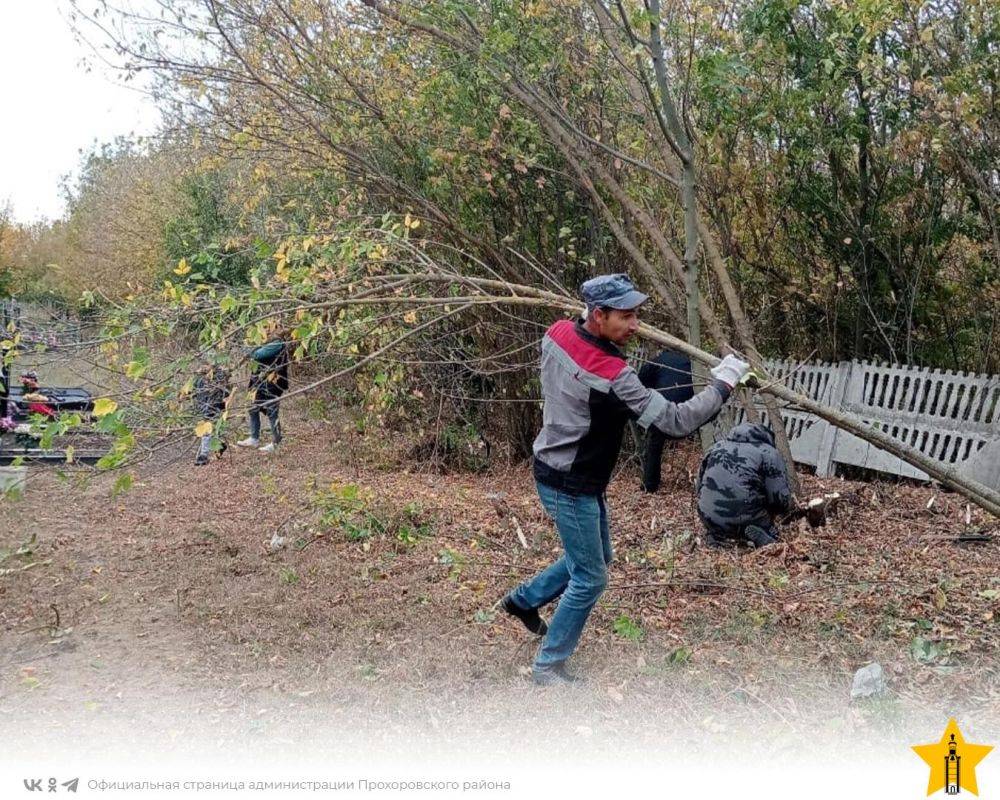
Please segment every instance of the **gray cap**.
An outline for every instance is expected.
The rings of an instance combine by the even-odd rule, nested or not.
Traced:
[[[648,295],[638,291],[635,286],[626,274],[615,274],[598,276],[584,282],[579,289],[588,309],[607,307],[622,310],[630,310],[636,308],[649,299]]]

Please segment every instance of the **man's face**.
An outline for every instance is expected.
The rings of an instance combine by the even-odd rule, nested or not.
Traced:
[[[639,326],[638,309],[621,310],[617,309],[602,309],[598,308],[592,313],[600,335],[620,346],[624,346],[637,331]]]

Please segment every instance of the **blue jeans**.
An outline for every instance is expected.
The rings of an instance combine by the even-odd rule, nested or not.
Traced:
[[[522,609],[534,609],[560,598],[557,608],[535,660],[535,668],[543,668],[564,661],[574,652],[589,614],[607,585],[607,568],[613,558],[606,501],[603,496],[568,494],[536,482],[538,494],[547,514],[554,520],[564,548],[564,556],[510,593],[512,601]]]
[[[256,402],[249,408],[249,434],[251,438],[259,440],[261,429],[260,412],[262,411],[267,415],[272,435],[273,443],[278,444],[281,440],[281,431],[279,419],[279,405],[278,400]]]

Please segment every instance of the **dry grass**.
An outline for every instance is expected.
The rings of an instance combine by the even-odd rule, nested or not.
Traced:
[[[157,703],[196,705],[211,697],[204,721],[262,704],[275,731],[308,713],[361,730],[418,728],[435,737],[463,736],[457,717],[481,732],[500,729],[512,718],[575,732],[629,730],[632,737],[661,736],[664,725],[713,731],[752,730],[761,720],[792,742],[808,727],[841,731],[901,724],[904,709],[947,707],[990,715],[997,711],[998,541],[965,545],[952,541],[958,533],[987,524],[976,512],[967,527],[964,502],[933,488],[804,478],[810,494],[836,488],[848,501],[825,528],[793,527],[780,545],[758,553],[702,548],[688,482],[698,457],[689,447],[667,455],[666,489],[653,496],[642,494],[631,471],[620,474],[609,493],[616,557],[610,586],[588,625],[575,663],[589,677],[587,714],[554,716],[561,693],[533,694],[530,712],[522,708],[534,642],[491,607],[505,591],[547,563],[558,550],[558,540],[540,508],[527,467],[497,467],[484,475],[430,475],[399,457],[412,443],[387,431],[361,438],[347,419],[307,420],[304,409],[287,424],[288,441],[274,457],[241,450],[198,470],[184,459],[140,474],[135,489],[112,500],[107,476],[80,485],[35,471],[23,500],[0,504],[0,548],[38,536],[31,556],[10,556],[2,566],[38,564],[0,579],[0,700],[15,720],[89,703],[106,710],[132,696],[132,717],[152,714]],[[891,679],[892,697],[874,704],[847,705],[852,670],[872,660],[881,661]],[[268,545],[275,532],[287,540],[275,553]]]

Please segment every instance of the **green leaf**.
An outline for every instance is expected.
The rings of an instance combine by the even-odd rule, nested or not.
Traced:
[[[934,642],[918,635],[912,640],[910,648],[912,657],[919,662],[924,663],[929,663],[934,661],[946,653],[943,646],[939,643]]]
[[[622,614],[613,622],[613,630],[617,635],[630,641],[638,641],[644,636],[644,632],[641,626],[636,622],[626,615]]]
[[[97,461],[96,466],[99,470],[110,470],[120,466],[123,462],[126,454],[119,452],[113,452],[105,455]]]
[[[131,489],[134,484],[134,477],[129,473],[124,473],[117,478],[113,486],[111,494],[113,498]]]
[[[789,584],[789,577],[788,573],[779,570],[779,571],[769,574],[768,579],[768,584],[770,588],[777,589],[783,589]]]
[[[76,412],[59,417],[64,424],[65,422],[66,430],[82,425],[82,418],[80,414]]]
[[[128,431],[121,421],[121,412],[113,412],[100,418],[96,427],[99,432],[120,435]]]
[[[126,366],[125,373],[127,378],[134,380],[141,378],[146,373],[147,366],[137,361],[130,361]]]

